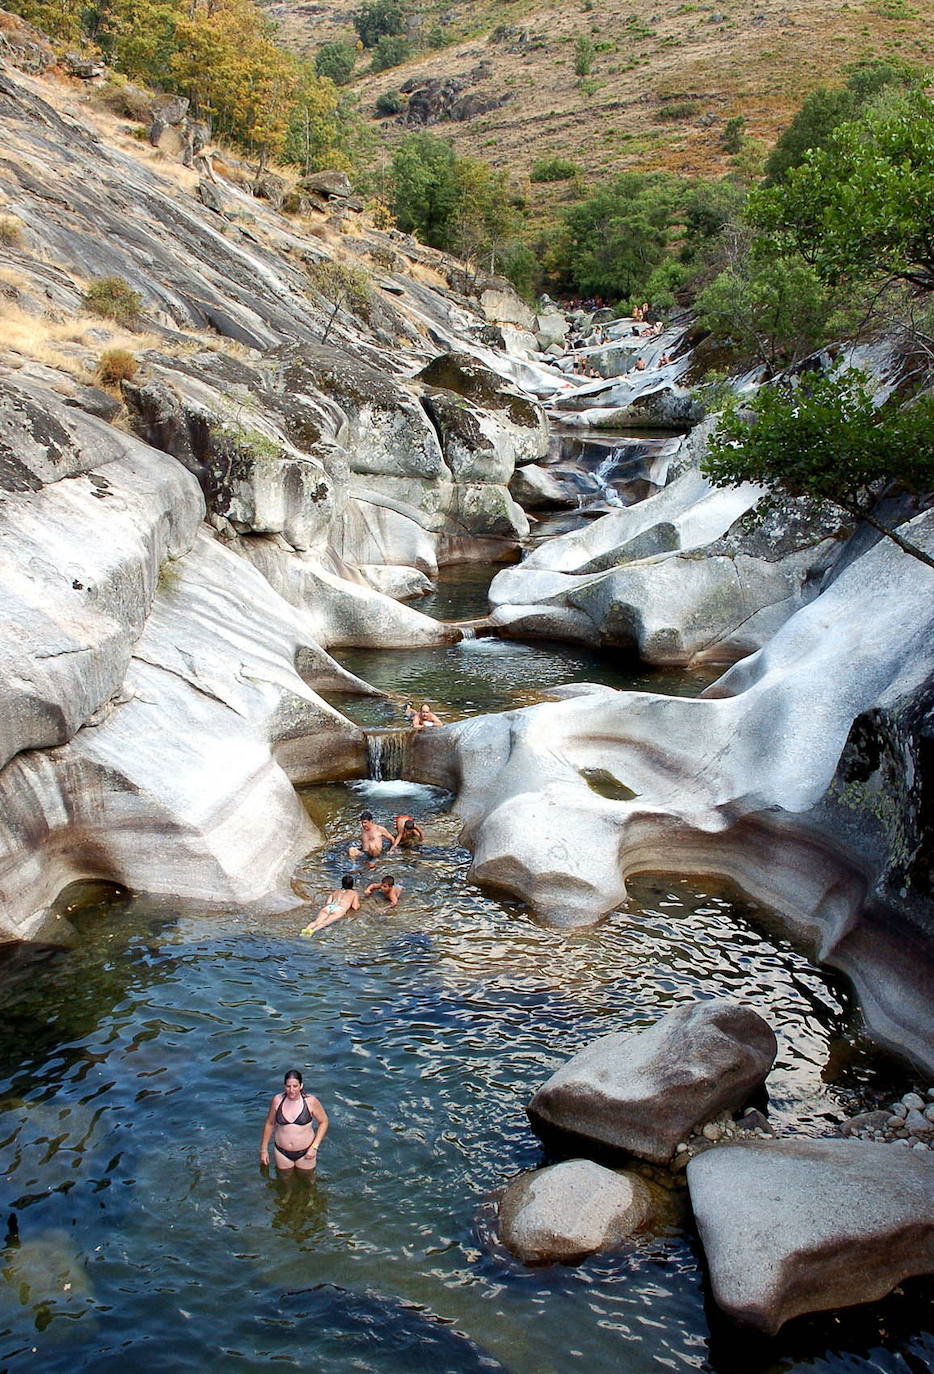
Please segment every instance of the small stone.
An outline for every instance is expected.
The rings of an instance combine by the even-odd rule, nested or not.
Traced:
[[[934,1102],[927,1104],[924,1110],[924,1114],[927,1119],[934,1122]]]
[[[910,1148],[911,1143],[907,1136],[901,1136],[897,1138],[896,1142],[898,1145]]]
[[[897,1101],[892,1104],[892,1111],[893,1115],[903,1117],[907,1116],[908,1108],[902,1101]]]
[[[752,1131],[765,1136],[769,1136],[775,1134],[766,1116],[759,1110],[755,1108],[750,1108],[743,1115],[736,1124],[739,1130],[745,1132]]]
[[[921,1110],[925,1105],[924,1099],[920,1097],[917,1093],[910,1092],[903,1095],[901,1102],[908,1111],[915,1110]]]
[[[707,1122],[702,1129],[702,1134],[705,1139],[714,1142],[719,1141],[722,1137],[723,1132],[721,1126],[715,1122]]]
[[[909,1112],[905,1122],[905,1126],[910,1133],[916,1135],[927,1135],[934,1132],[934,1125],[920,1110],[912,1109]]]
[[[929,1148],[927,1144],[921,1141],[918,1141],[913,1144],[911,1148],[915,1151],[927,1151]]]
[[[676,1153],[679,1154],[684,1153],[689,1148],[685,1142],[680,1142],[676,1147]]]
[[[887,1120],[885,1124],[888,1128],[896,1130],[904,1126],[905,1120],[904,1116],[893,1113]]]

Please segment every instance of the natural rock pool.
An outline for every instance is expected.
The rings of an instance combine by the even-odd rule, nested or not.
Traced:
[[[0,1274],[0,1369],[258,1371],[274,1364],[322,1372],[508,1369],[517,1374],[677,1370],[919,1373],[934,1362],[934,1284],[918,1281],[874,1307],[798,1322],[775,1342],[756,1341],[719,1320],[709,1305],[680,1177],[647,1171],[668,1192],[670,1222],[661,1233],[573,1268],[524,1269],[498,1246],[491,1228],[490,1193],[544,1158],[523,1111],[530,1096],[560,1062],[600,1033],[644,1026],[695,996],[727,995],[751,1003],[780,1038],[769,1109],[774,1126],[825,1135],[841,1117],[904,1092],[913,1077],[861,1038],[844,983],[769,931],[769,914],[703,880],[640,878],[626,907],[596,928],[569,934],[539,927],[518,904],[494,900],[467,883],[469,863],[447,793],[403,782],[360,782],[307,789],[304,802],[330,841],[299,868],[295,889],[316,903],[347,868],[344,850],[364,806],[385,823],[399,810],[416,814],[427,832],[423,852],[382,862],[407,889],[396,910],[377,903],[310,940],[297,936],[308,909],[274,918],[155,910],[141,901],[112,901],[75,913],[72,948],[10,947],[0,961],[0,1083],[3,1216],[9,1218]],[[430,696],[448,716],[506,707],[534,686],[622,671],[579,650],[484,641],[430,653],[341,655],[353,668],[402,696]],[[332,1115],[317,1181],[268,1177],[257,1163],[260,1132],[269,1098],[293,1065]],[[483,661],[464,681],[451,677],[455,653],[470,663]]]

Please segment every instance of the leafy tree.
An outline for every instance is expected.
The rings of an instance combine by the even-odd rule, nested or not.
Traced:
[[[370,72],[379,72],[397,66],[406,61],[410,54],[411,50],[409,43],[402,35],[387,35],[383,34],[378,40],[374,48],[370,68]]]
[[[591,38],[585,35],[579,35],[575,40],[574,72],[579,77],[585,77],[591,73],[595,54],[595,46]]]
[[[341,116],[336,88],[330,80],[317,76],[309,63],[298,64],[296,82],[282,150],[283,159],[300,167],[305,174],[326,167],[350,171],[352,159],[347,156],[340,145],[346,122]]]
[[[661,173],[626,172],[600,188],[588,199],[567,212],[563,252],[566,272],[581,294],[619,298],[633,295],[664,257],[669,243],[673,215],[681,191],[675,179]]]
[[[825,148],[812,151],[801,165],[790,170],[781,184],[752,192],[749,203],[750,220],[785,251],[794,248],[824,281],[835,283],[843,279],[896,278],[926,293],[934,288],[934,103],[919,90],[883,98],[861,120],[846,122],[833,131]]]
[[[770,370],[801,360],[824,340],[836,302],[813,269],[796,256],[757,255],[739,248],[731,264],[718,274],[698,295],[695,306],[700,324],[721,340],[729,341],[741,355],[755,357]]]
[[[352,14],[352,22],[365,48],[374,49],[382,36],[402,35],[405,30],[405,13],[403,5],[394,0],[370,0]]]
[[[397,146],[392,157],[392,209],[400,228],[415,235],[432,246],[443,249],[451,246],[452,227],[460,196],[456,167],[456,156],[452,146],[444,140],[428,132],[419,131],[407,135]]]
[[[724,151],[731,154],[736,154],[740,152],[745,138],[746,121],[742,115],[730,118],[725,125],[720,138],[720,144]]]
[[[375,104],[376,114],[381,117],[388,117],[399,114],[403,107],[403,100],[400,92],[396,89],[391,89],[381,93],[377,98]]]
[[[356,53],[350,44],[334,41],[322,45],[315,54],[314,65],[316,75],[330,79],[337,87],[349,83],[356,60]]]
[[[832,132],[840,124],[853,116],[856,110],[856,102],[852,91],[845,88],[834,89],[819,87],[806,97],[789,125],[783,130],[765,164],[765,174],[769,184],[781,181],[790,169],[799,165],[808,150],[825,146]]]
[[[747,481],[764,485],[776,493],[809,497],[819,503],[833,505],[873,526],[904,550],[934,569],[934,559],[875,515],[880,493],[894,481],[919,494],[934,488],[934,397],[926,397],[902,409],[890,401],[877,409],[860,372],[849,369],[837,375],[805,376],[794,392],[762,386],[752,402],[755,418],[752,424],[742,416],[736,403],[729,405],[711,439],[702,468],[715,486],[735,486]]]
[[[848,68],[849,74],[846,86],[842,88],[819,87],[806,97],[792,121],[780,136],[765,164],[765,175],[769,184],[780,182],[791,168],[800,165],[808,150],[825,147],[835,129],[841,124],[858,116],[863,108],[887,87],[913,88],[924,84],[924,76],[920,70],[897,59],[872,59],[853,64]]]
[[[66,43],[80,44],[84,36],[79,8],[70,0],[5,0],[5,7],[54,38]]]

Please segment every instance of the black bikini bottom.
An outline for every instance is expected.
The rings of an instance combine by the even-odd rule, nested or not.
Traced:
[[[312,1147],[309,1146],[299,1150],[292,1150],[283,1148],[274,1142],[274,1148],[280,1152],[284,1156],[293,1162],[295,1162],[304,1157]]]

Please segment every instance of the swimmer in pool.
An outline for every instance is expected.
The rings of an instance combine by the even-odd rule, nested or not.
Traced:
[[[378,891],[386,897],[391,906],[396,906],[403,891],[402,885],[395,882],[391,875],[387,875],[379,882],[368,885],[364,891],[364,898]]]
[[[398,814],[395,818],[396,828],[396,835],[391,846],[390,852],[396,848],[405,849],[415,849],[424,839],[424,833],[411,816]]]
[[[360,905],[360,899],[354,888],[355,880],[353,874],[347,874],[342,877],[342,887],[330,894],[314,921],[300,931],[300,935],[310,935],[345,916],[351,911],[358,910]]]
[[[366,855],[374,862],[383,854],[383,840],[387,839],[392,842],[394,837],[388,830],[374,822],[371,811],[365,811],[360,815],[361,835],[360,847],[352,844],[348,850],[348,856],[353,859]]]
[[[329,1121],[326,1112],[316,1097],[303,1092],[303,1076],[298,1070],[289,1070],[284,1077],[284,1090],[273,1097],[263,1129],[259,1153],[261,1165],[268,1166],[270,1138],[274,1147],[274,1163],[280,1172],[295,1169],[311,1172],[316,1167],[318,1149],[328,1131]]]
[[[439,726],[443,724],[442,720],[436,715],[427,702],[423,702],[420,707],[411,720],[411,728],[418,730],[430,726]]]

